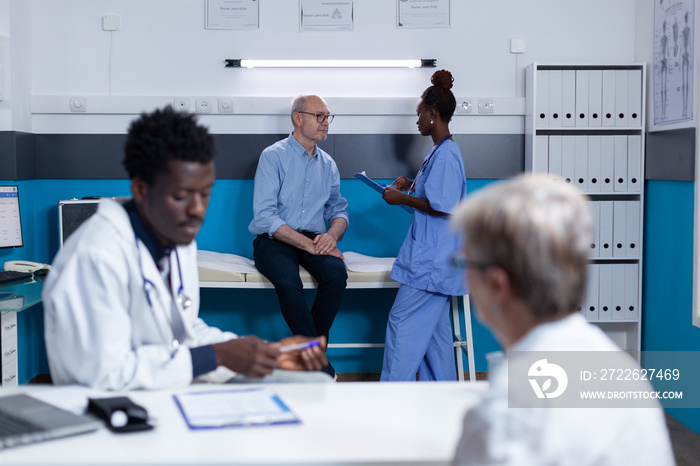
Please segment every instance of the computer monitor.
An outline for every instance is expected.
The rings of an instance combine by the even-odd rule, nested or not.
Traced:
[[[14,248],[23,246],[23,240],[20,213],[18,186],[0,186],[0,248]]]
[[[77,230],[80,225],[97,211],[99,200],[80,200],[74,199],[72,200],[62,200],[58,202],[59,230],[59,247],[63,247],[65,242],[71,234]]]

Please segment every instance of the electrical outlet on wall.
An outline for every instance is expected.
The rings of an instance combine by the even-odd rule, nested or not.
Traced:
[[[202,97],[196,99],[196,113],[211,113],[213,105],[213,99],[209,98]]]
[[[494,114],[494,100],[491,98],[484,98],[478,100],[478,113],[483,114]]]
[[[173,102],[173,106],[175,110],[185,111],[186,112],[190,111],[190,103],[189,99],[185,98],[180,98],[176,97]]]
[[[232,98],[228,97],[219,97],[218,100],[218,112],[221,113],[233,113],[233,105]]]
[[[457,98],[456,114],[469,114],[473,113],[473,100],[470,98]]]
[[[86,97],[79,97],[70,97],[70,108],[71,112],[87,112],[87,101]]]

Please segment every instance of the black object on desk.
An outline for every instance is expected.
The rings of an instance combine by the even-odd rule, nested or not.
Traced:
[[[108,428],[116,433],[149,430],[154,427],[148,423],[148,414],[145,408],[135,403],[127,397],[114,397],[110,398],[89,399],[88,412],[98,417],[103,420]]]
[[[5,283],[24,279],[33,277],[33,273],[14,271],[0,271],[0,283]]]

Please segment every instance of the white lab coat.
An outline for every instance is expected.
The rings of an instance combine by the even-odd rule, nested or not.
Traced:
[[[675,463],[663,412],[660,405],[656,408],[509,408],[508,360],[506,358],[490,376],[490,388],[481,402],[465,414],[463,421],[463,429],[453,461],[454,465],[487,465],[548,466],[562,465],[593,466],[671,466]],[[536,351],[619,351],[618,347],[598,328],[590,324],[578,313],[560,320],[538,325],[514,345],[510,350],[523,352]]]
[[[46,346],[52,379],[55,384],[78,384],[109,390],[154,389],[183,386],[192,382],[192,363],[189,348],[236,338],[235,334],[210,327],[199,318],[199,292],[196,242],[178,248],[184,292],[193,302],[186,310],[173,302],[180,285],[175,250],[171,254],[170,291],[166,286],[152,257],[143,243],[137,248],[135,235],[127,213],[121,205],[111,200],[102,200],[95,214],[76,230],[56,257],[43,289]],[[173,331],[170,322],[172,305],[176,305],[185,326],[186,336],[177,350],[173,349]],[[149,306],[144,287],[144,277],[154,284],[149,291],[151,302]]]

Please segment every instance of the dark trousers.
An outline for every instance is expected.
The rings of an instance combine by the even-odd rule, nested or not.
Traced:
[[[340,307],[347,280],[347,274],[344,261],[336,257],[327,255],[314,255],[282,242],[272,239],[267,234],[258,235],[254,242],[254,259],[256,267],[275,287],[284,319],[294,335],[300,335],[313,337],[322,335],[328,337],[331,326]],[[317,295],[310,312],[304,296],[302,282],[299,275],[299,264],[318,281]],[[315,233],[301,232],[312,239]]]

